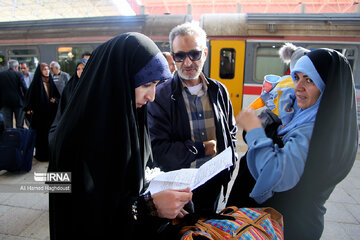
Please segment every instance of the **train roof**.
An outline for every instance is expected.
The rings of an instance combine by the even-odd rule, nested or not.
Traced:
[[[200,25],[206,32],[210,36],[317,36],[332,37],[336,36],[343,37],[360,37],[360,14],[205,14],[201,16]]]
[[[260,36],[285,36],[346,37],[359,38],[360,34],[360,13],[358,14],[205,14],[201,16],[200,25],[207,33],[209,37],[214,36],[242,36],[247,37]],[[85,39],[88,37],[112,37],[121,33],[134,31],[142,33],[154,38],[160,37],[167,38],[172,28],[179,24],[192,21],[192,15],[139,15],[135,16],[115,16],[99,17],[55,19],[8,22],[3,22],[0,26],[0,42],[5,43],[9,41],[23,39],[27,40],[36,39],[55,39],[78,38]]]
[[[160,15],[156,16],[146,15],[138,15],[136,16],[111,16],[99,17],[77,18],[52,19],[42,20],[21,21],[9,22],[2,22],[0,26],[0,40],[17,39],[48,38],[84,37],[97,35],[98,36],[115,36],[121,33],[128,32],[139,32],[151,36],[163,36],[166,32],[165,36],[168,36],[168,34],[173,27],[179,24],[192,21],[191,15]]]

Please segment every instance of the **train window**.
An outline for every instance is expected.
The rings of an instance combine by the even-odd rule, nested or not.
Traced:
[[[263,83],[264,76],[269,74],[273,74],[281,76],[285,75],[287,70],[287,66],[283,63],[279,56],[278,52],[279,50],[279,46],[260,46],[256,49],[255,66],[255,75],[254,73],[255,78],[254,81],[258,83]]]
[[[342,49],[342,51],[341,51],[343,55],[347,58],[353,70],[354,70],[355,54],[355,49],[349,48],[347,49]]]
[[[346,57],[347,55],[347,58],[352,57],[356,56],[355,55],[355,49],[346,49],[345,53],[344,53]]]
[[[61,67],[61,70],[70,74],[71,76],[75,71],[76,63],[81,59],[81,55],[85,52],[91,52],[93,51],[92,47],[88,46],[59,46],[57,50],[58,61]]]
[[[220,51],[220,78],[225,79],[233,79],[235,74],[235,59],[236,53],[235,49],[231,48],[222,48]]]
[[[339,45],[322,44],[320,45],[311,45],[307,46],[307,48],[313,50],[319,48],[328,48],[333,49],[341,53],[346,57],[349,62],[351,66],[353,71],[355,71],[355,67],[356,67],[355,63],[358,56],[359,55],[356,46],[350,45]]]
[[[37,53],[36,49],[9,49],[8,54],[11,55],[36,55]]]
[[[12,59],[13,60],[17,60],[19,63],[26,62],[29,67],[31,72],[35,71],[37,65],[39,61],[39,56],[38,49],[35,47],[26,47],[22,48],[13,48],[7,49],[7,56],[8,60]]]

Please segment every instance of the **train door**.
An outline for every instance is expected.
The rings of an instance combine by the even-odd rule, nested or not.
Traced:
[[[210,59],[211,57],[210,66],[210,78],[212,78],[220,81],[227,87],[233,107],[235,116],[240,112],[242,105],[243,85],[245,53],[245,41],[216,40],[212,40],[210,43],[211,50]]]

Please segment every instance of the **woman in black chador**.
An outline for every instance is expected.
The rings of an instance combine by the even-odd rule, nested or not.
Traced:
[[[35,158],[40,161],[49,161],[49,155],[48,138],[50,127],[55,117],[57,111],[58,103],[60,95],[56,87],[50,74],[49,66],[45,63],[40,63],[35,72],[33,80],[30,86],[26,96],[24,111],[26,112],[26,116],[31,119],[30,122],[30,128],[36,130],[36,141],[35,145],[36,151]]]
[[[74,90],[77,85],[88,60],[89,59],[83,58],[78,61],[76,67],[75,72],[69,80],[64,89],[61,96],[61,100],[59,104],[59,108],[58,110],[60,113],[60,117],[64,110],[67,105]]]
[[[291,71],[296,99],[293,106],[299,106],[291,121],[283,125],[274,124],[273,126],[268,124],[263,128],[262,123],[252,110],[243,110],[237,118],[237,122],[247,133],[245,137],[248,147],[247,153],[240,161],[239,171],[228,200],[228,205],[236,205],[240,207],[273,207],[284,215],[284,233],[285,239],[296,240],[320,239],[324,226],[325,203],[336,186],[349,172],[355,161],[358,145],[358,133],[354,81],[350,65],[347,59],[341,54],[334,50],[328,49],[318,49],[310,52],[300,58]]]
[[[78,83],[88,60],[88,59],[84,58],[79,60],[76,66],[75,72],[65,86],[61,95],[57,112],[55,119],[52,125],[50,130],[50,134],[55,130],[59,120],[60,120],[61,116],[65,110],[66,107]]]
[[[49,172],[72,172],[71,184],[72,193],[50,193],[49,199],[50,229],[51,239],[140,239],[150,238],[156,231],[156,223],[177,217],[182,217],[186,212],[182,208],[193,197],[189,189],[179,190],[167,190],[154,194],[144,194],[144,170],[148,161],[151,160],[151,145],[147,126],[146,103],[155,99],[155,88],[158,82],[171,77],[166,60],[153,41],[140,33],[126,33],[112,39],[99,46],[93,53],[69,102],[54,131],[50,136],[51,159],[49,165]]]

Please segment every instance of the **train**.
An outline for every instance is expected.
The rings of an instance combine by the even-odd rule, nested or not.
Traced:
[[[288,66],[282,62],[278,54],[279,49],[286,41],[309,49],[322,48],[331,48],[337,50],[346,56],[352,67],[356,89],[360,95],[360,13],[352,14],[203,14],[198,24],[207,32],[209,53],[203,71],[208,76],[225,84],[229,92],[235,115],[243,108],[248,106],[261,92],[264,76],[268,74],[285,75],[288,71]],[[92,51],[99,45],[117,35],[126,32],[140,32],[150,37],[162,51],[169,51],[168,35],[172,28],[180,24],[193,21],[191,15],[164,15],[115,16],[105,17],[71,18],[27,21],[3,22],[0,26],[0,70],[7,69],[6,62],[11,59],[15,59],[21,62],[27,62],[32,71],[40,61],[49,63],[54,60],[59,62],[62,70],[70,74],[74,74],[76,62],[80,59],[83,52]],[[360,102],[358,97],[358,107]]]

